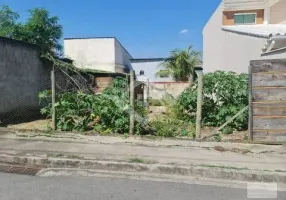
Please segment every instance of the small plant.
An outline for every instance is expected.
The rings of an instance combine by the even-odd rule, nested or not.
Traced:
[[[192,129],[193,131],[192,125],[181,120],[167,116],[163,116],[154,120],[151,122],[150,123],[151,126],[154,130],[155,135],[165,137],[171,137],[184,136],[188,136],[192,135]]]
[[[132,163],[142,163],[146,162],[142,159],[138,158],[133,158],[129,159],[129,162]]]
[[[227,135],[234,133],[233,132],[233,128],[229,127],[224,127],[221,131],[222,134]]]
[[[222,136],[220,134],[216,134],[215,133],[214,138],[216,142],[220,142],[222,140]]]
[[[157,99],[150,99],[149,101],[149,105],[152,106],[163,106],[162,101]]]

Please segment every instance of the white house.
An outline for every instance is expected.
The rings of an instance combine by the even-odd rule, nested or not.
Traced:
[[[157,72],[163,68],[159,66],[164,60],[164,58],[146,58],[134,59],[122,44],[114,37],[93,37],[89,38],[64,38],[64,49],[65,57],[72,59],[77,67],[84,69],[101,70],[106,72],[117,73],[128,73],[131,68],[134,70],[139,81],[143,81],[149,79],[150,82],[171,82],[173,81],[172,77],[162,77],[156,76]]]
[[[149,79],[150,82],[158,82],[156,83],[165,82],[174,82],[174,81],[171,76],[157,76],[156,73],[161,70],[163,70],[161,64],[164,60],[164,58],[142,58],[138,59],[130,59],[131,63],[133,70],[134,70],[138,80],[143,82],[147,80],[145,79]]]
[[[263,56],[271,54],[280,53],[282,49],[286,47],[286,0],[223,0],[211,17],[203,29],[203,59],[204,71],[209,72],[218,70],[222,70],[238,72],[248,72],[248,68],[250,60],[261,59]]]
[[[74,60],[76,66],[83,69],[88,69],[99,70],[117,73],[121,73],[128,72],[131,67],[130,59],[132,59],[132,57],[119,41],[114,37],[93,37],[89,38],[64,38],[64,50],[65,56]]]

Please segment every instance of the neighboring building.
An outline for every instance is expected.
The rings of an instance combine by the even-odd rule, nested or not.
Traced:
[[[203,33],[203,38],[204,42],[203,47],[203,61],[204,71],[209,72],[218,70],[222,70],[238,72],[248,72],[248,68],[250,60],[260,59],[264,54],[275,53],[281,53],[280,49],[286,47],[286,0],[223,0],[204,28]]]
[[[109,72],[120,73],[129,72],[131,65],[130,60],[132,57],[128,52],[122,45],[115,37],[94,37],[90,38],[64,38],[64,45],[65,57],[71,58],[74,62],[77,67],[84,69],[100,70]]]
[[[146,81],[148,78],[150,82],[173,82],[173,81],[172,77],[168,76],[163,77],[161,76],[157,76],[156,73],[161,70],[163,70],[164,69],[160,66],[161,64],[164,60],[164,58],[143,58],[139,59],[130,59],[131,63],[133,70],[134,70],[137,77],[138,81],[146,82]]]

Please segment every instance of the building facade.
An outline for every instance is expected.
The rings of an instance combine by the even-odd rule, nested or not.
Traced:
[[[282,48],[286,46],[286,0],[223,0],[220,4],[207,23],[203,30],[203,59],[204,71],[209,72],[220,70],[239,72],[248,72],[248,69],[250,60],[260,59],[261,55]]]
[[[173,81],[172,77],[168,76],[160,76],[156,73],[163,69],[161,65],[161,64],[164,60],[164,58],[143,58],[139,59],[130,59],[132,67],[135,72],[138,81],[142,81],[145,82],[148,78],[150,82],[173,82]]]
[[[130,60],[132,57],[129,53],[118,40],[114,37],[102,37],[98,38],[94,37],[95,38],[64,38],[64,56],[73,59],[75,64],[78,68],[86,69],[99,70],[109,72],[118,73],[122,73],[130,71],[131,66]]]

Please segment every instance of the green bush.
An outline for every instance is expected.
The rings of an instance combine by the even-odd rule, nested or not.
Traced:
[[[248,105],[248,74],[237,74],[230,72],[217,71],[213,73],[209,73],[205,74],[203,82],[204,86],[203,91],[203,97],[202,120],[204,125],[217,127],[222,125],[229,119],[246,106]],[[193,115],[196,111],[197,95],[197,81],[191,87],[187,89],[182,93],[178,99],[177,105],[181,112],[182,113],[180,117],[184,119],[194,121],[195,119],[195,115]],[[248,114],[249,113],[245,112],[229,124],[226,132],[229,133],[230,129],[235,130],[246,130],[248,125]]]
[[[189,136],[194,137],[194,130],[192,126],[188,123],[182,120],[181,120],[167,116],[163,116],[163,117],[158,118],[150,122],[150,126],[154,129],[154,133],[156,136],[169,137],[185,136]]]
[[[127,133],[129,130],[129,118],[130,108],[127,88],[128,84],[128,80],[124,78],[116,78],[112,83],[112,85],[106,89],[103,93],[98,95],[82,93],[83,92],[68,92],[57,94],[56,111],[56,125],[58,129],[65,131],[70,131],[74,130],[79,131],[85,131],[93,129],[98,132],[102,132]],[[39,96],[41,101],[45,100],[49,104],[41,110],[42,114],[50,117],[51,113],[50,92],[46,91],[42,91]],[[135,112],[144,119],[147,113],[143,105],[136,103]],[[135,130],[138,134],[144,125],[136,121],[135,124]]]
[[[163,106],[162,101],[158,99],[151,99],[150,97],[149,101],[149,105],[152,106]]]

